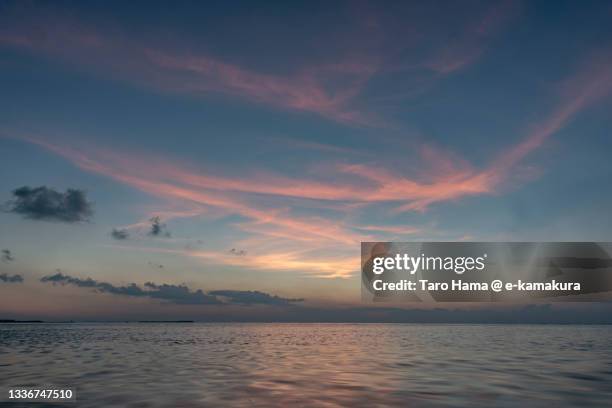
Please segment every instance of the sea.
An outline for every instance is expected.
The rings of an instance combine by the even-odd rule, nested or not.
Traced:
[[[74,390],[76,401],[47,406],[86,407],[445,407],[602,407],[612,405],[612,326],[570,325],[358,324],[219,323],[60,323],[54,324],[0,324],[0,400],[5,401],[8,388],[23,387],[68,387]],[[31,403],[3,402],[3,407],[44,406]]]

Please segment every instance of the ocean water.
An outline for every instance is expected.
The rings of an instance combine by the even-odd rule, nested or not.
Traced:
[[[14,386],[65,385],[76,389],[77,402],[64,404],[70,407],[137,407],[298,406],[509,407],[611,406],[612,402],[612,326],[357,324],[198,324],[128,323],[122,324],[0,324],[0,389]],[[15,408],[17,403],[5,403]]]

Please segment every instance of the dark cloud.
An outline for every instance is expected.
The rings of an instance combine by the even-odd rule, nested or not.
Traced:
[[[14,198],[7,203],[8,211],[21,215],[25,218],[38,220],[57,221],[72,223],[75,222],[87,221],[93,213],[92,203],[88,201],[84,191],[76,189],[68,189],[63,193],[44,186],[32,188],[24,186],[17,189],[12,192]]]
[[[248,253],[244,250],[239,250],[235,248],[232,248],[229,252],[234,255],[239,256],[243,256],[247,254]]]
[[[148,281],[144,286],[148,289],[147,293],[149,293],[151,298],[165,299],[177,304],[219,304],[222,302],[214,296],[206,295],[200,288],[192,292],[186,285],[172,285],[166,284],[158,285]]]
[[[149,221],[151,222],[151,227],[149,233],[149,235],[157,237],[161,236],[162,237],[170,237],[171,235],[167,228],[166,224],[162,223],[160,218],[161,217],[157,216],[156,217],[152,217]]]
[[[129,232],[125,229],[118,229],[114,228],[111,232],[112,239],[113,238],[117,240],[125,240],[129,238]]]
[[[144,297],[163,300],[176,304],[187,305],[214,305],[233,304],[240,305],[253,304],[286,305],[293,302],[301,301],[301,299],[286,299],[260,292],[223,290],[206,293],[200,289],[192,290],[185,285],[157,284],[150,282],[145,283],[142,287],[133,283],[125,286],[116,286],[109,283],[96,281],[90,278],[82,279],[69,276],[58,270],[56,274],[41,278],[41,282],[64,285],[72,285],[85,288],[90,288],[102,293],[138,297]]]
[[[109,283],[96,281],[90,278],[84,279],[77,278],[65,275],[59,271],[55,274],[41,278],[41,282],[65,285],[67,284],[87,288],[92,288],[99,292],[104,293],[137,297],[144,297],[165,300],[178,304],[217,304],[221,303],[216,297],[207,295],[203,291],[199,290],[191,291],[187,286],[181,285],[157,285],[149,282],[145,284],[143,288],[133,283],[125,286],[116,286]]]
[[[219,290],[209,292],[209,295],[212,295],[225,298],[229,303],[250,305],[251,304],[285,305],[297,302],[301,302],[305,299],[294,299],[284,298],[262,292],[256,291]]]
[[[9,275],[5,273],[1,274],[0,275],[0,282],[9,283],[22,283],[24,280],[22,276],[17,274],[13,275]]]
[[[3,249],[0,253],[0,259],[4,262],[10,262],[15,260],[14,256],[13,256],[11,251],[7,249]]]

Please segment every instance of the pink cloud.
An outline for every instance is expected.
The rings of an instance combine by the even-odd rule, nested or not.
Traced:
[[[410,42],[392,37],[392,51],[385,42],[390,39],[383,20],[374,27],[366,27],[365,31],[346,28],[353,38],[352,44],[361,44],[342,56],[316,60],[276,73],[230,62],[210,53],[196,51],[197,47],[189,47],[186,40],[174,45],[150,39],[142,40],[121,27],[87,24],[59,13],[17,13],[10,23],[0,28],[0,45],[19,48],[60,60],[79,69],[85,69],[104,77],[133,83],[159,91],[200,96],[214,94],[227,95],[236,99],[281,109],[312,113],[344,124],[383,127],[391,126],[373,112],[381,108],[379,103],[366,108],[369,96],[365,91],[371,79],[397,69],[397,55],[409,56],[411,67],[428,68],[443,76],[475,62],[497,32],[501,30],[516,11],[515,3],[503,2],[492,7],[475,21],[461,22],[462,30],[456,41],[428,47],[427,58],[411,54],[418,38],[427,38],[430,32],[410,33]],[[407,93],[394,83],[391,98],[404,99],[413,96],[414,90]],[[431,82],[431,75],[416,82]],[[402,27],[415,24],[403,22]],[[443,38],[448,36],[442,28]]]
[[[517,1],[509,0],[496,3],[492,6],[481,16],[476,20],[466,25],[462,33],[450,40],[446,46],[434,51],[424,65],[428,68],[441,74],[450,74],[472,64],[481,57],[488,47],[491,40],[505,27],[509,24],[518,13],[519,9],[519,4]]]
[[[569,123],[579,112],[608,95],[612,90],[612,78],[606,58],[595,58],[586,62],[577,73],[562,83],[560,101],[548,116],[529,127],[527,134],[520,142],[499,153],[485,168],[476,169],[454,153],[428,146],[421,149],[422,156],[429,164],[429,172],[419,179],[405,176],[384,168],[363,164],[339,164],[331,167],[325,182],[265,173],[247,177],[231,178],[204,173],[158,158],[140,157],[99,149],[87,153],[34,139],[30,140],[73,161],[81,168],[112,177],[119,181],[156,195],[192,201],[198,204],[220,208],[240,214],[254,221],[248,227],[265,233],[279,235],[300,232],[302,237],[322,238],[356,242],[361,238],[338,224],[312,218],[303,220],[287,215],[289,210],[281,208],[260,209],[245,203],[245,195],[253,194],[309,200],[344,202],[351,205],[385,202],[398,203],[397,211],[422,211],[434,203],[455,200],[463,197],[494,193],[513,175],[516,165],[532,152],[540,147],[551,136]]]
[[[322,256],[309,254],[310,249],[306,250],[292,250],[254,251],[243,256],[236,256],[226,251],[215,251],[170,249],[157,247],[142,247],[131,245],[109,245],[108,247],[130,251],[141,251],[145,252],[181,255],[199,259],[211,264],[235,266],[270,272],[307,272],[309,277],[330,279],[337,278],[347,278],[358,272],[358,260],[353,256]]]
[[[378,225],[366,225],[362,226],[356,226],[355,229],[366,231],[376,231],[381,232],[398,235],[412,235],[418,233],[422,231],[422,229],[414,227],[408,226],[379,225]]]
[[[220,93],[279,108],[314,113],[339,122],[358,125],[363,125],[376,122],[374,116],[353,107],[355,100],[367,82],[377,71],[378,62],[373,58],[327,63],[317,63],[296,69],[293,74],[281,75],[260,72],[223,61],[213,56],[200,53],[179,53],[168,48],[154,47],[137,41],[115,29],[102,31],[62,17],[47,16],[43,21],[34,21],[0,29],[0,45],[17,47],[59,58],[71,64],[90,69],[102,75],[133,82],[165,91],[192,94]]]
[[[564,127],[580,112],[584,109],[608,96],[612,91],[612,71],[609,67],[612,63],[612,56],[608,53],[603,53],[592,57],[582,63],[577,73],[560,84],[560,100],[550,115],[543,120],[532,125],[527,136],[519,143],[501,154],[492,166],[484,174],[492,181],[500,178],[520,161],[533,151],[539,148],[553,135]]]
[[[298,269],[312,267],[322,274],[333,276],[346,276],[350,267],[334,272],[313,264],[312,253],[333,247],[337,251],[350,252],[359,241],[375,240],[383,235],[417,233],[418,229],[367,225],[352,225],[340,217],[295,215],[292,208],[285,205],[282,199],[291,198],[296,200],[346,203],[350,206],[378,203],[397,203],[396,211],[423,211],[434,203],[451,201],[464,197],[495,193],[514,173],[518,164],[571,121],[578,113],[612,93],[612,74],[607,68],[607,58],[594,58],[584,63],[579,71],[561,84],[560,100],[548,116],[530,126],[526,136],[518,143],[501,152],[485,168],[477,169],[453,153],[429,146],[421,150],[422,156],[431,163],[429,173],[420,179],[407,177],[382,167],[360,164],[338,164],[331,166],[325,182],[265,173],[247,177],[226,177],[208,174],[162,159],[133,155],[102,149],[87,148],[79,149],[45,141],[40,138],[24,137],[20,139],[36,144],[66,158],[82,169],[107,176],[145,192],[173,202],[187,202],[190,208],[181,211],[173,209],[172,214],[176,216],[192,216],[205,213],[210,208],[226,214],[238,214],[246,219],[234,225],[240,230],[260,238],[250,241],[249,245],[262,247],[259,260],[263,263],[272,261],[267,256],[274,252],[283,261],[276,264],[278,268]],[[252,201],[253,194],[267,196],[266,200]],[[272,250],[264,248],[271,243],[278,243],[279,247]]]
[[[336,172],[327,174],[331,181],[323,182],[262,173],[258,176],[246,178],[230,178],[205,174],[156,158],[140,157],[99,149],[86,153],[78,150],[31,139],[31,141],[67,158],[85,170],[103,174],[147,192],[189,200],[197,203],[234,210],[255,219],[278,218],[283,214],[258,214],[233,196],[233,194],[262,194],[270,196],[329,201],[345,201],[359,203],[392,202],[407,202],[410,209],[421,210],[433,202],[444,201],[474,194],[489,192],[491,188],[483,175],[469,170],[457,171],[455,167],[451,167],[452,172],[438,175],[430,182],[422,182],[395,174],[385,169],[358,164],[335,166]],[[343,175],[353,176],[353,180],[340,182]],[[332,231],[329,236],[339,237],[336,231]]]
[[[287,77],[258,73],[206,56],[176,55],[148,49],[145,54],[149,61],[169,75],[180,75],[172,86],[183,92],[196,93],[214,91],[243,97],[256,102],[260,102],[273,106],[316,113],[340,122],[358,124],[366,124],[369,120],[364,113],[349,108],[351,103],[358,95],[367,81],[377,70],[374,62],[336,64],[332,66],[313,66]],[[340,77],[352,79],[340,87],[325,86],[325,82],[332,82]]]
[[[32,138],[21,138],[47,149],[66,158],[82,169],[107,176],[143,191],[159,197],[175,200],[183,200],[193,204],[220,209],[228,213],[239,214],[253,221],[247,224],[251,230],[264,234],[290,237],[301,240],[327,240],[351,244],[358,242],[366,236],[354,233],[340,223],[331,223],[318,217],[299,217],[291,216],[288,210],[281,207],[261,208],[248,202],[247,197],[235,195],[242,193],[263,193],[273,195],[284,195],[282,186],[272,186],[266,187],[269,180],[251,184],[246,180],[200,176],[162,161],[155,163],[145,158],[124,155],[101,149],[89,153]],[[326,194],[329,186],[321,190]],[[186,211],[190,216],[197,212]],[[299,197],[304,197],[304,193],[299,193]],[[315,191],[318,185],[310,188]],[[297,189],[293,194],[298,195]]]

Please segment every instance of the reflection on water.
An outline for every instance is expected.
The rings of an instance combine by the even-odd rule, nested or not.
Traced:
[[[8,386],[57,384],[76,387],[78,406],[185,407],[208,406],[412,406],[547,406],[607,406],[612,400],[612,327],[597,326],[430,325],[359,324],[76,324],[0,325],[0,387],[5,393]]]

